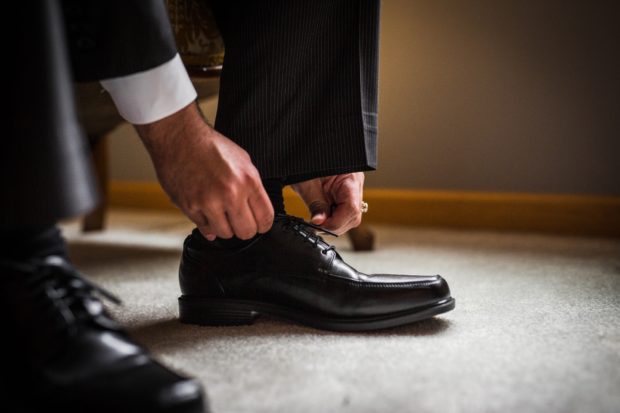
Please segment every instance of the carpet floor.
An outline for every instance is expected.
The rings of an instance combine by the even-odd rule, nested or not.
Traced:
[[[250,327],[200,327],[180,324],[177,319],[177,271],[182,242],[193,226],[180,215],[112,210],[105,232],[82,234],[76,221],[62,224],[76,265],[86,276],[120,296],[125,305],[109,309],[160,361],[180,372],[199,378],[204,384],[213,412],[620,412],[620,240],[505,233],[440,230],[371,226],[377,236],[376,251],[361,253],[352,251],[345,236],[333,241],[347,262],[365,272],[441,274],[449,281],[457,305],[453,312],[408,326],[370,333],[337,333],[320,331],[279,320],[262,318]]]

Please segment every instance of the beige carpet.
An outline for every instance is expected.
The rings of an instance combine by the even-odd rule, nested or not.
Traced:
[[[249,327],[197,327],[178,324],[176,300],[179,292],[176,276],[182,241],[192,226],[180,216],[114,210],[104,233],[81,235],[75,222],[64,225],[74,259],[84,274],[122,297],[125,306],[110,309],[139,340],[167,365],[203,380],[214,412],[619,412],[620,404],[620,240],[567,238],[534,235],[416,229],[373,226],[378,239],[376,252],[353,253],[345,236],[335,242],[343,256],[361,271],[442,274],[448,279],[457,302],[456,310],[439,317],[401,328],[366,334],[324,332],[266,318]]]

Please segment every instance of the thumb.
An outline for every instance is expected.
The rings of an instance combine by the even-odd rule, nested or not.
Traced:
[[[319,179],[314,179],[309,181],[303,182],[295,185],[294,188],[301,197],[309,209],[311,216],[311,222],[316,225],[321,225],[326,221],[329,216],[330,208],[330,204],[324,194],[321,182]]]
[[[311,203],[308,207],[310,211],[311,215],[311,222],[316,225],[321,225],[328,219],[329,215],[329,205],[325,199],[321,200],[317,200]]]

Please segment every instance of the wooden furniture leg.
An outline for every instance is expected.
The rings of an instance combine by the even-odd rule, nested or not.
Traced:
[[[372,230],[365,224],[361,224],[361,225],[348,231],[348,235],[353,247],[354,251],[369,251],[374,250],[374,244],[375,236]]]

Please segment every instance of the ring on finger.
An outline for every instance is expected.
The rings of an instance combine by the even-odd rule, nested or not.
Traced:
[[[367,202],[363,201],[362,201],[360,205],[360,209],[361,213],[367,213],[369,207]]]

